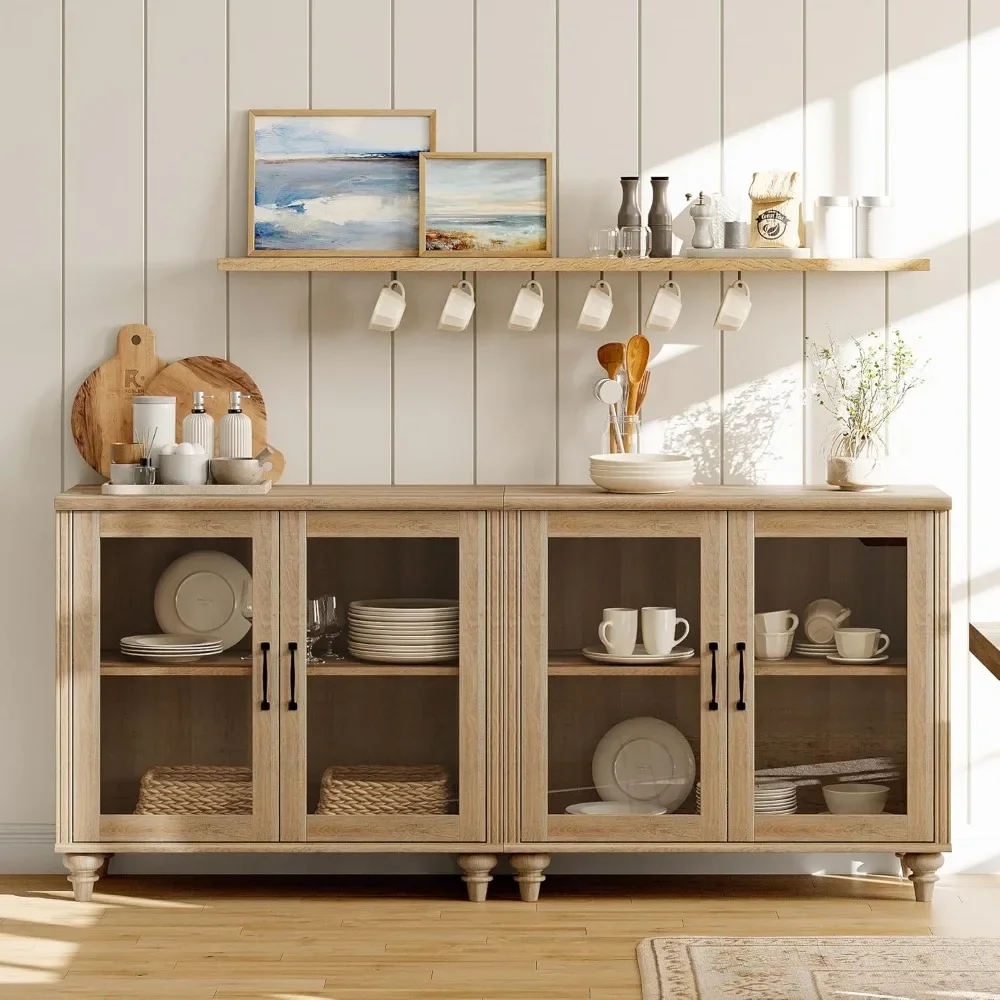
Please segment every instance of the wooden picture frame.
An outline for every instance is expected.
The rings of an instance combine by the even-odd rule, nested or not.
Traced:
[[[437,257],[503,257],[536,258],[551,257],[553,253],[552,153],[430,152],[419,154],[419,210],[418,251],[420,256]],[[481,225],[492,213],[471,213],[466,219],[457,213],[452,213],[455,229],[447,231],[433,225],[434,219],[447,217],[447,208],[471,192],[456,190],[451,201],[438,197],[435,187],[434,164],[447,161],[496,161],[498,175],[503,175],[502,165],[517,161],[533,161],[543,163],[544,191],[540,196],[530,190],[535,183],[531,171],[524,171],[519,179],[526,196],[534,200],[525,212],[510,211],[508,218],[520,218],[524,223],[514,242],[514,237],[505,235],[502,219],[489,218],[489,229]],[[470,184],[482,181],[484,197],[488,195],[489,178],[485,170],[471,177]],[[533,239],[534,224],[526,221],[532,217],[541,218],[544,212],[544,233]],[[513,209],[523,207],[512,202],[509,207]],[[491,237],[490,230],[497,234]]]
[[[419,229],[418,155],[436,149],[436,110],[397,109],[330,110],[326,109],[255,109],[248,113],[247,256],[268,257],[330,257],[417,256]],[[366,164],[365,182],[379,184],[378,197],[371,195],[373,211],[384,211],[385,186],[399,185],[401,193],[411,195],[413,205],[398,219],[382,217],[377,224],[394,245],[384,247],[364,245],[376,240],[376,221],[336,220],[336,207],[322,193],[324,179],[306,165],[327,161],[348,164],[355,158]],[[368,127],[374,145],[367,151],[358,139],[365,127],[358,127],[353,141],[338,143],[339,136],[331,130],[326,138],[286,129],[284,136],[269,136],[272,145],[283,141],[288,148],[259,158],[256,141],[261,119],[302,119],[375,119]],[[283,197],[287,199],[287,173],[291,170],[298,174],[303,198],[282,204],[257,204],[258,162],[272,164],[276,190],[281,176]],[[389,118],[425,120],[426,136],[422,127],[389,129],[382,141],[375,126]],[[347,233],[349,223],[361,245],[340,247],[317,245],[343,236],[332,231],[334,224]],[[386,144],[393,138],[419,140],[420,149],[410,149],[393,156]],[[385,178],[372,180],[372,163],[382,160]],[[350,178],[349,167],[343,168],[336,184],[339,191]],[[349,195],[365,198],[365,191],[348,190]],[[414,237],[412,243],[407,237],[412,224]],[[310,214],[310,202],[317,202]]]

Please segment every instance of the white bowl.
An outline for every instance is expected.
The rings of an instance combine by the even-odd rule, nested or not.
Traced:
[[[598,486],[610,492],[630,494],[650,494],[674,492],[688,484],[672,479],[659,479],[655,478],[641,479],[629,479],[592,471],[590,475],[593,482]]]
[[[890,790],[887,785],[864,783],[840,783],[823,786],[823,795],[830,813],[835,814],[878,814],[883,812]]]
[[[615,453],[589,456],[591,467],[598,466],[608,468],[665,468],[685,469],[694,467],[693,459],[688,456],[672,455],[656,453]]]
[[[203,451],[199,454],[175,452],[169,454],[161,453],[159,457],[159,464],[157,472],[157,482],[167,485],[204,485],[208,480],[209,458]]]
[[[211,462],[212,476],[217,483],[228,485],[258,485],[263,482],[266,477],[266,473],[271,467],[271,463],[261,463],[257,458],[214,458]]]
[[[781,660],[787,658],[791,651],[795,629],[787,632],[777,633],[767,633],[755,632],[754,654],[756,659],[765,660]]]

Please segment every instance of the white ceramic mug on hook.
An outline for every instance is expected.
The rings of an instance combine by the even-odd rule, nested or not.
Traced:
[[[741,280],[737,280],[727,290],[720,305],[714,324],[716,329],[724,331],[739,331],[750,313],[751,305],[749,286]]]
[[[464,279],[452,287],[448,295],[438,323],[438,330],[460,332],[467,328],[475,308],[475,294],[472,284]]]
[[[508,321],[508,329],[516,331],[532,331],[536,328],[543,311],[544,306],[543,291],[542,286],[533,278],[520,288]]]
[[[612,312],[613,304],[612,290],[610,285],[602,279],[596,282],[587,292],[577,324],[577,329],[595,331],[600,331],[605,328]]]
[[[682,306],[682,301],[680,288],[673,280],[669,280],[660,286],[655,295],[646,318],[646,328],[654,330],[670,331],[675,324],[680,314]]]
[[[386,332],[391,332],[397,329],[405,310],[406,303],[405,296],[405,290],[401,282],[394,279],[381,289],[371,316],[368,329]]]
[[[604,608],[603,619],[599,626],[599,638],[609,654],[620,657],[631,656],[635,649],[638,624],[638,611],[633,608]]]

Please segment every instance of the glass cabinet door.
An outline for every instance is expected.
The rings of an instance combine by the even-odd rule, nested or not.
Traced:
[[[933,701],[934,697],[933,588],[934,515],[899,512],[842,513],[827,511],[730,514],[730,839],[785,842],[924,842],[934,840]]]
[[[430,842],[475,842],[485,840],[486,513],[478,512],[320,512],[282,514],[282,581],[281,714],[283,759],[281,837],[286,841]]]
[[[521,576],[519,581],[521,698],[521,837],[526,842],[563,841],[705,841],[725,838],[725,599],[724,514],[711,512],[630,513],[524,512],[520,519]],[[689,631],[668,654],[645,661],[640,649],[608,659],[598,633],[606,609],[635,609],[639,620],[637,642],[656,646],[652,634],[643,634],[642,608],[662,609],[688,621]],[[679,624],[668,641],[684,632]],[[652,615],[645,629],[654,632]]]
[[[277,641],[277,515],[263,512],[126,512],[73,514],[72,702],[73,706],[73,796],[72,837],[75,843],[127,841],[265,841],[277,839],[278,813],[277,785],[278,715],[271,703],[277,692],[272,647]]]

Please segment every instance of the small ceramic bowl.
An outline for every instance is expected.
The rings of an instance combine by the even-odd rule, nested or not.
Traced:
[[[795,630],[773,633],[755,632],[754,656],[758,659],[765,660],[781,660],[787,658],[791,652]]]
[[[883,812],[890,790],[888,786],[868,783],[842,783],[823,786],[823,795],[830,813],[835,814],[877,814]]]
[[[157,482],[167,485],[202,485],[208,482],[208,471],[209,461],[203,450],[200,454],[194,453],[182,453],[176,452],[160,455],[157,476]]]
[[[270,462],[261,463],[257,458],[214,458],[211,462],[212,477],[217,483],[227,485],[258,485],[265,481],[266,473],[273,467]]]

